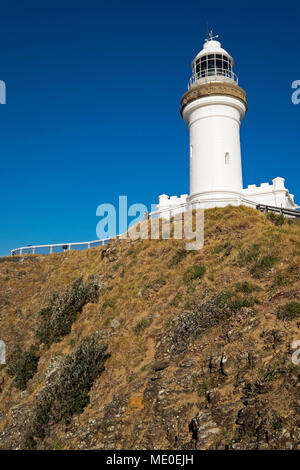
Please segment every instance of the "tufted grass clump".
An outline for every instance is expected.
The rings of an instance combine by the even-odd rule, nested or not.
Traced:
[[[267,218],[276,226],[280,226],[284,224],[287,220],[284,216],[283,214],[277,214],[273,212],[269,212],[267,215]]]
[[[232,299],[232,300],[228,302],[228,305],[231,311],[235,313],[239,311],[243,308],[251,308],[255,306],[255,304],[259,304],[259,300],[255,297],[253,297],[243,298],[237,297]]]
[[[300,318],[300,303],[298,302],[291,302],[279,307],[277,314],[277,318],[282,319],[280,320],[285,320],[289,321]]]
[[[271,255],[266,255],[261,257],[260,257],[257,262],[253,265],[250,271],[250,272],[253,276],[254,277],[258,279],[262,278],[267,272],[271,270],[274,265],[278,262],[278,258],[275,257]]]
[[[263,277],[266,273],[272,269],[275,264],[280,260],[276,257],[271,254],[262,254],[259,245],[255,244],[247,249],[241,249],[238,256],[238,262],[240,266],[245,266],[249,265],[251,275],[255,278],[259,279]]]
[[[152,321],[148,318],[144,318],[141,320],[135,325],[134,330],[135,335],[140,335],[144,330],[150,326],[151,322]]]
[[[201,278],[205,275],[206,271],[206,267],[204,265],[200,264],[201,265],[195,265],[186,270],[183,276],[183,281],[187,284],[197,279]]]
[[[43,343],[49,346],[53,343],[58,342],[65,336],[70,333],[72,325],[83,308],[88,302],[92,302],[97,300],[99,293],[99,288],[96,278],[90,277],[85,283],[81,277],[74,281],[71,285],[65,292],[61,293],[57,292],[52,295],[46,308],[42,309],[39,313],[40,320],[39,325],[36,331],[36,336],[40,343]]]
[[[176,251],[176,252],[172,258],[170,262],[170,267],[175,266],[181,263],[185,258],[188,254],[189,253],[188,250],[184,249],[180,249]]]
[[[162,277],[158,277],[160,278],[155,279],[152,281],[144,281],[143,283],[143,287],[146,289],[152,289],[156,291],[165,285],[166,285],[166,280]]]
[[[224,256],[228,256],[230,255],[233,248],[233,245],[228,242],[224,243],[221,243],[216,245],[213,251],[214,254],[219,254],[223,252]]]
[[[258,258],[260,253],[260,249],[258,245],[256,244],[255,244],[250,247],[246,249],[241,249],[239,252],[238,258],[238,262],[240,266],[245,266],[255,262]]]
[[[32,418],[27,430],[24,441],[24,448],[34,448],[36,445],[36,438],[43,440],[48,433],[49,426],[59,422],[63,422],[67,423],[72,415],[81,413],[89,402],[89,392],[92,387],[95,380],[104,371],[104,364],[109,355],[106,353],[107,349],[107,345],[99,343],[99,336],[96,334],[83,339],[79,346],[75,349],[73,353],[65,357],[62,363],[58,375],[52,384],[46,385],[37,396]]]
[[[256,286],[251,283],[247,281],[240,281],[242,282],[238,282],[235,284],[235,288],[236,292],[240,292],[245,294],[249,294],[258,289],[257,286]]]
[[[22,391],[26,389],[28,381],[33,377],[37,370],[39,359],[34,347],[32,347],[27,351],[22,351],[20,347],[17,347],[12,353],[8,361],[8,374],[14,378],[13,385],[17,388]]]
[[[208,384],[206,382],[202,382],[204,383],[201,383],[198,389],[198,394],[201,398],[201,396],[205,396],[207,393],[209,389]]]

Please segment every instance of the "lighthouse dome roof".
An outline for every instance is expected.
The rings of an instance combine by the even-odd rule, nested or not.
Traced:
[[[209,54],[220,54],[224,55],[228,57],[233,61],[232,57],[230,55],[226,50],[221,47],[221,43],[219,41],[213,40],[207,40],[204,44],[202,50],[198,53],[193,62],[203,56],[205,56]]]

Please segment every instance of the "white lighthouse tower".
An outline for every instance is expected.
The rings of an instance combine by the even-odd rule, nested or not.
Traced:
[[[220,42],[216,41],[211,35],[210,39],[206,41],[202,49],[192,62],[192,70],[193,74],[189,82],[189,88],[182,98],[182,116],[189,128],[190,144],[190,201],[196,200],[206,202],[210,201],[210,205],[225,205],[234,202],[241,194],[243,186],[242,179],[240,136],[240,124],[247,110],[246,92],[236,84],[238,80],[233,71],[233,59],[221,46]]]
[[[283,178],[277,177],[272,180],[272,184],[263,183],[258,186],[252,184],[243,190],[240,133],[241,122],[248,109],[246,92],[238,85],[238,78],[233,71],[234,61],[230,54],[224,49],[211,32],[205,42],[201,51],[197,54],[192,63],[192,76],[189,81],[187,91],[183,96],[181,102],[181,114],[189,130],[190,190],[190,195],[184,194],[179,197],[162,194],[159,198],[158,209],[164,211],[177,211],[175,207],[192,207],[195,203],[199,207],[208,208],[242,204],[249,205],[263,204],[277,207],[294,209],[298,207],[294,202],[294,198],[285,187]]]

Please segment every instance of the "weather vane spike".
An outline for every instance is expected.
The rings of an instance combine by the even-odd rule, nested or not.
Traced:
[[[205,40],[206,42],[211,41],[218,38],[220,36],[218,35],[213,36],[213,28],[208,34],[208,38]]]

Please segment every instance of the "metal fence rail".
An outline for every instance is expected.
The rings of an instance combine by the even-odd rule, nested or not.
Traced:
[[[107,244],[110,240],[126,238],[126,234],[121,235],[117,235],[114,237],[85,242],[63,243],[55,244],[33,245],[29,245],[18,248],[11,250],[11,256],[27,254],[51,254],[59,252],[63,252],[76,249],[88,249],[92,247],[101,246]],[[187,210],[191,210],[196,207],[197,203],[180,203],[182,204],[175,205],[171,208],[169,207],[148,213],[144,219],[152,219],[166,216],[168,218],[174,217],[174,216]]]
[[[295,210],[293,209],[279,208],[275,206],[264,205],[262,204],[258,204],[257,206],[256,204],[256,209],[262,212],[267,212],[265,213],[272,212],[285,215],[291,217],[300,218],[300,211]]]
[[[51,254],[55,252],[70,251],[68,250],[82,248],[80,249],[90,248],[94,246],[101,246],[106,244],[111,239],[107,238],[108,239],[100,239],[92,241],[86,242],[80,242],[55,244],[35,245],[29,245],[11,250],[11,255],[36,254],[39,252],[47,251],[49,253],[40,253],[43,254]]]
[[[27,254],[49,254],[79,249],[87,249],[98,246],[102,246],[106,244],[111,240],[118,239],[126,239],[127,233],[115,237],[93,240],[93,241],[55,244],[33,245],[29,245],[11,250],[11,256]],[[173,217],[186,211],[196,209],[202,206],[196,201],[194,202],[182,203],[171,207],[161,208],[146,215],[144,220],[163,217],[170,220]],[[300,211],[289,209],[285,209],[267,205],[257,204],[252,201],[244,199],[243,203],[248,206],[251,206],[262,212],[271,212],[280,213],[289,217],[300,218]]]

